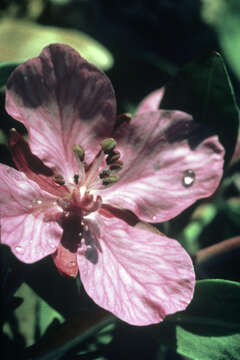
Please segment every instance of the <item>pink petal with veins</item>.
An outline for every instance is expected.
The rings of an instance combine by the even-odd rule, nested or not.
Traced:
[[[123,170],[119,172],[120,178],[119,182],[110,188],[104,191],[104,203],[113,205],[133,211],[141,220],[153,222],[161,222],[173,218],[197,200],[211,195],[216,189],[222,176],[222,172],[224,151],[218,140],[217,136],[212,136],[205,127],[194,122],[189,114],[178,111],[161,111],[136,115],[129,123],[125,123],[117,130],[116,137],[120,153],[124,164]]]
[[[143,114],[141,113],[156,111],[158,110],[165,91],[164,87],[161,88],[152,92],[142,100],[137,110],[136,115]]]
[[[57,184],[55,175],[52,170],[44,165],[39,158],[31,153],[28,143],[24,139],[16,130],[12,130],[11,133],[9,143],[13,160],[15,164],[18,169],[26,174],[29,178],[35,182],[44,190],[54,195],[59,196],[63,196],[69,193],[68,189],[63,185]]]
[[[85,289],[89,295],[98,305],[111,312],[121,319],[133,325],[146,325],[160,322],[169,314],[185,309],[192,298],[195,278],[191,259],[177,241],[154,233],[130,226],[122,220],[115,218],[105,218],[100,215],[95,215],[98,226],[98,232],[90,226],[91,237],[88,233],[87,239],[88,249],[85,254],[78,254],[78,261],[81,279]]]
[[[55,197],[40,189],[38,185],[28,178],[22,173],[0,163],[0,187],[1,197],[0,201],[1,229],[1,242],[9,246],[17,258],[26,263],[31,263],[37,261],[50,254],[56,251],[62,235],[62,230],[56,221],[46,221],[46,217],[48,220],[53,212],[56,220],[58,210],[54,203]]]
[[[45,48],[38,57],[34,58],[19,66],[11,75],[7,83],[6,98],[6,110],[11,116],[25,125],[29,133],[29,144],[32,152],[42,160],[44,164],[67,178],[78,172],[78,167],[71,147],[76,144],[80,145],[87,151],[86,156],[88,162],[93,158],[100,141],[103,137],[109,137],[114,125],[116,108],[114,91],[110,82],[103,73],[80,56],[77,52],[67,45],[53,44]]]

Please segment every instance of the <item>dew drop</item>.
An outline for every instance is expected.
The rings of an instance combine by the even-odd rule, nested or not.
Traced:
[[[153,216],[152,219],[154,221],[156,221],[156,216]]]
[[[42,204],[42,200],[37,200],[37,204],[41,205]]]
[[[18,253],[22,254],[24,251],[23,247],[19,246],[16,246],[15,249]]]
[[[182,182],[183,186],[187,188],[192,186],[194,184],[195,180],[195,174],[193,170],[189,169],[185,171],[184,170],[183,179],[182,177]]]

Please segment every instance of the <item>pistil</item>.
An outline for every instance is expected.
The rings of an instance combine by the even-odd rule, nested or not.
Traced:
[[[85,157],[85,153],[83,149],[80,145],[73,145],[73,149],[72,147],[75,156],[77,160],[79,165],[79,169],[81,174],[81,184],[84,184],[85,182],[86,175],[85,172],[85,166],[84,161]],[[79,180],[79,174],[74,174],[74,181],[76,185],[78,184]]]

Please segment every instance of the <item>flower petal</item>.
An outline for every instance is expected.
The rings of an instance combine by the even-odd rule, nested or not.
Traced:
[[[72,150],[74,144],[80,145],[87,151],[86,156],[90,161],[98,149],[99,139],[110,136],[115,120],[115,96],[111,83],[103,73],[80,56],[77,52],[67,45],[53,44],[45,48],[39,56],[19,66],[11,75],[7,83],[6,100],[6,109],[11,116],[25,125],[29,133],[29,144],[32,151],[37,156],[49,167],[67,178],[78,172],[78,166]]]
[[[165,91],[164,87],[161,88],[152,92],[143,99],[140,104],[136,113],[137,115],[147,112],[156,111],[158,110]]]
[[[68,189],[63,185],[58,184],[56,180],[56,176],[51,169],[45,166],[38,157],[32,154],[27,143],[21,135],[14,129],[12,129],[10,137],[9,144],[11,151],[12,157],[15,164],[18,169],[23,172],[31,179],[35,182],[44,190],[54,195],[59,196],[63,196],[69,193]]]
[[[56,251],[52,256],[52,258],[58,270],[61,274],[66,275],[72,277],[76,277],[78,273],[77,257],[76,253],[74,253],[70,251],[60,243]]]
[[[189,256],[177,241],[142,229],[130,226],[122,220],[115,218],[105,218],[100,215],[96,215],[98,226],[98,232],[90,225],[91,237],[87,235],[88,249],[84,255],[78,254],[78,261],[81,279],[87,293],[98,305],[111,312],[121,319],[133,325],[146,325],[160,322],[169,314],[185,309],[191,300],[195,281],[195,277],[191,260]]]
[[[132,118],[129,123],[125,123],[117,130],[116,137],[124,166],[120,173],[120,181],[109,189],[104,190],[103,202],[133,211],[141,220],[152,222],[159,222],[171,219],[197,200],[211,195],[217,187],[222,175],[223,159],[224,151],[218,140],[217,136],[212,136],[205,127],[194,122],[189,114],[178,111],[168,111],[162,110],[155,112],[142,114]]]
[[[17,258],[26,263],[32,263],[54,252],[59,244],[62,234],[62,230],[55,220],[49,221],[45,219],[56,218],[58,210],[54,204],[55,198],[51,195],[40,189],[38,185],[28,178],[22,173],[0,163],[0,188],[1,196],[0,200],[1,242],[9,246]],[[55,211],[55,217],[52,216]]]

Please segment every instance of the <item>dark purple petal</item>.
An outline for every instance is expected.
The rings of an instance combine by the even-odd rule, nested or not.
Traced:
[[[161,88],[152,92],[143,99],[140,104],[138,108],[136,114],[138,115],[147,112],[156,111],[159,109],[161,101],[163,97],[164,93],[164,87]]]
[[[68,189],[63,184],[59,184],[59,180],[56,174],[54,174],[52,170],[43,164],[41,160],[37,156],[33,155],[27,143],[21,135],[15,130],[11,132],[9,143],[13,160],[15,164],[18,169],[26,174],[29,178],[35,182],[44,190],[54,195],[59,196],[63,196],[69,193]]]
[[[217,136],[213,136],[205,127],[193,121],[190,115],[179,111],[169,111],[161,110],[157,112],[140,114],[133,118],[129,123],[125,123],[117,130],[116,137],[118,144],[117,148],[120,152],[123,163],[123,168],[119,173],[120,178],[119,182],[103,192],[103,202],[133,211],[141,220],[156,222],[166,221],[174,217],[197,200],[211,195],[216,189],[222,176],[222,172],[224,151],[218,140]]]
[[[32,59],[21,65],[12,73],[7,83],[6,98],[6,109],[11,116],[25,125],[29,133],[29,144],[32,151],[38,157],[49,167],[69,180],[79,170],[72,150],[73,144],[81,145],[86,152],[86,158],[89,162],[98,150],[100,139],[110,136],[115,120],[115,97],[111,83],[103,73],[80,56],[77,52],[67,45],[53,44],[43,50],[39,57]]]

